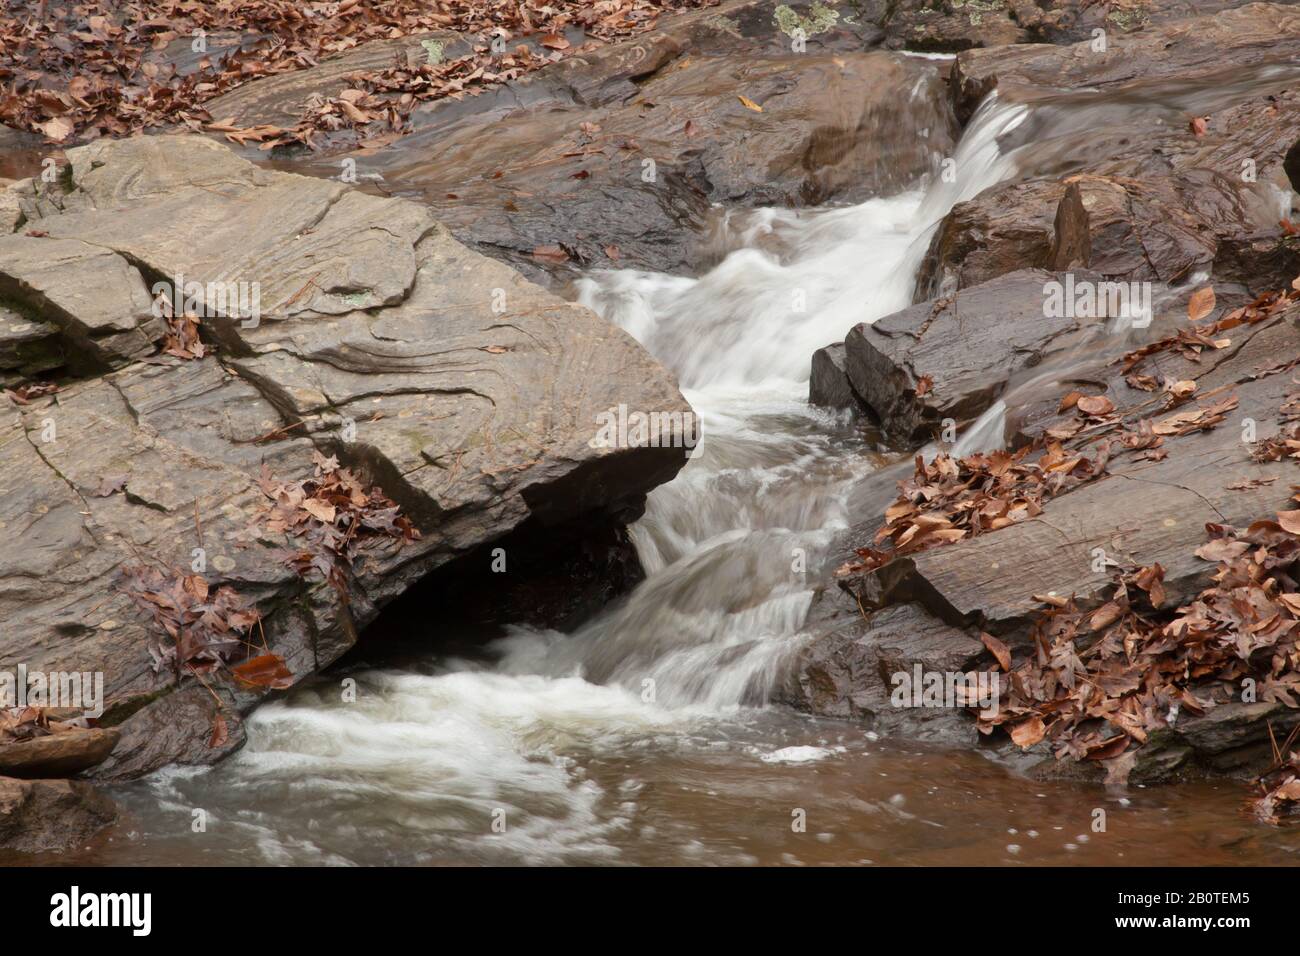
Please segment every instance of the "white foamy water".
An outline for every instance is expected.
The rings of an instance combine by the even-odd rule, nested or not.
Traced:
[[[957,153],[958,182],[936,181],[930,188],[841,209],[734,213],[724,225],[737,248],[705,275],[692,279],[633,271],[597,272],[581,283],[580,300],[627,330],[678,375],[687,398],[703,419],[703,442],[677,479],[651,493],[645,516],[631,532],[648,577],[634,592],[572,635],[518,629],[494,646],[495,665],[441,661],[427,673],[371,672],[360,676],[357,702],[344,704],[334,683],[258,710],[248,723],[249,746],[212,772],[170,772],[154,779],[156,794],[177,807],[197,805],[219,787],[230,827],[244,828],[246,862],[610,861],[629,838],[654,841],[655,825],[638,819],[638,781],[607,768],[651,752],[670,763],[686,751],[705,761],[715,752],[762,767],[821,765],[844,751],[817,738],[812,724],[773,726],[764,706],[785,665],[805,639],[799,634],[827,546],[847,523],[846,492],[876,465],[870,450],[842,419],[807,406],[811,354],[852,328],[910,304],[914,277],[935,225],[952,205],[1010,174],[1012,162],[998,153],[996,137],[1024,119],[1025,109],[993,105],[975,117]],[[268,807],[299,807],[291,824]],[[739,849],[723,860],[748,862]]]

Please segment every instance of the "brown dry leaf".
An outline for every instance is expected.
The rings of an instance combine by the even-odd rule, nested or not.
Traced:
[[[997,638],[981,630],[980,639],[984,645],[995,658],[1003,671],[1010,671],[1012,663],[1011,653],[1007,645]]]
[[[309,498],[304,501],[301,506],[303,510],[307,512],[320,521],[329,524],[334,524],[337,512],[333,505],[315,498]]]
[[[207,744],[210,749],[215,749],[223,746],[229,741],[229,732],[227,722],[223,714],[219,711],[213,715],[211,727],[211,733]]]
[[[933,380],[931,376],[927,375],[922,375],[917,381],[915,391],[916,397],[923,397],[931,392],[933,385]]]
[[[71,120],[63,116],[59,116],[39,124],[36,127],[50,140],[54,142],[62,142],[73,134],[75,127]]]
[[[1015,725],[1010,731],[1010,735],[1013,742],[1024,750],[1038,743],[1045,737],[1046,729],[1044,722],[1040,717],[1034,716]]]
[[[1189,127],[1194,136],[1199,137],[1204,136],[1208,127],[1208,117],[1195,117],[1189,122]]]
[[[1285,511],[1278,512],[1277,517],[1277,522],[1284,530],[1293,535],[1300,536],[1300,510]]]
[[[1205,318],[1215,309],[1216,297],[1214,290],[1211,286],[1207,286],[1193,293],[1188,302],[1187,311],[1189,321],[1197,322]]]
[[[1082,396],[1075,400],[1076,407],[1085,414],[1094,417],[1099,417],[1107,415],[1114,411],[1115,406],[1105,395],[1097,396]]]
[[[293,674],[287,667],[282,657],[272,653],[266,653],[235,666],[230,669],[239,681],[249,686],[271,689],[286,689],[293,685]]]
[[[762,106],[747,97],[743,95],[738,95],[738,99],[744,107],[752,111],[761,113],[764,111]]]
[[[557,245],[535,247],[532,251],[532,256],[537,259],[554,262],[569,262],[570,256],[564,249]]]
[[[1266,478],[1244,478],[1227,486],[1228,490],[1248,490],[1270,485],[1278,480],[1278,475]]]

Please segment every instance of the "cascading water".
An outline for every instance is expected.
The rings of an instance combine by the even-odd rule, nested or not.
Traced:
[[[616,835],[631,826],[636,780],[599,780],[601,761],[644,749],[702,753],[739,748],[760,766],[813,761],[844,749],[801,718],[762,710],[783,661],[797,650],[820,559],[835,532],[847,526],[846,491],[881,462],[850,426],[806,402],[810,355],[857,324],[909,305],[916,271],[935,225],[951,206],[1011,173],[1013,166],[995,140],[1026,117],[1026,109],[989,103],[973,121],[957,153],[958,183],[939,178],[927,189],[836,210],[736,212],[725,221],[734,251],[696,280],[632,271],[598,273],[580,283],[580,300],[630,332],[678,375],[688,400],[703,419],[703,440],[677,479],[653,492],[633,537],[648,577],[632,594],[572,635],[518,629],[494,645],[494,665],[441,660],[424,672],[363,672],[356,703],[337,702],[335,689],[301,692],[254,714],[247,749],[214,771],[172,770],[152,778],[152,797],[178,807],[194,805],[203,789],[221,786],[226,811],[250,857],[325,862],[371,859],[369,847],[404,846],[393,827],[429,835],[435,859],[594,860],[616,856]],[[308,821],[297,826],[265,815],[277,797],[306,803]],[[482,845],[486,815],[499,810],[506,825],[495,844]],[[351,838],[321,839],[313,814],[341,823]]]
[[[957,863],[1086,861],[1089,846],[1077,823],[1099,799],[1058,784],[1025,785],[973,753],[915,752],[838,721],[819,721],[765,704],[784,663],[802,647],[801,627],[827,546],[850,519],[849,492],[884,459],[849,422],[806,404],[812,351],[911,302],[914,278],[936,224],[954,204],[1019,171],[1021,150],[1043,146],[1023,131],[1031,112],[993,100],[973,118],[954,158],[955,181],[938,177],[926,189],[839,209],[733,211],[722,216],[714,246],[731,250],[714,269],[695,279],[628,271],[596,273],[580,284],[580,300],[628,330],[676,374],[703,423],[703,440],[676,479],[651,493],[644,518],[631,530],[648,579],[573,635],[518,628],[491,646],[492,663],[442,658],[396,670],[357,670],[355,700],[344,702],[337,682],[324,679],[254,713],[247,748],[216,768],[172,768],[114,794],[139,824],[119,831],[91,862],[220,863]],[[1106,850],[1136,862],[1174,862],[1163,836],[1173,824],[1194,833],[1224,833],[1238,797],[1206,788],[1171,812],[1156,794],[1127,797],[1124,833],[1108,837]],[[1279,857],[1251,833],[1231,835],[1230,849],[1194,848],[1200,865],[1247,851],[1256,862]],[[997,445],[1003,430],[1000,404],[966,432],[961,451]],[[205,810],[206,831],[193,833],[194,809]],[[808,832],[793,831],[791,813],[806,814]]]

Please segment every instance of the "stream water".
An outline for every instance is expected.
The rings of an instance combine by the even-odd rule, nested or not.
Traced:
[[[1099,787],[1028,782],[979,757],[877,738],[856,724],[813,719],[765,703],[783,664],[804,642],[800,629],[827,546],[848,521],[848,490],[892,458],[854,425],[806,405],[810,355],[851,327],[909,304],[915,275],[932,229],[954,203],[1022,170],[1025,120],[1051,127],[1041,114],[993,102],[973,118],[956,154],[959,181],[835,210],[729,212],[720,230],[729,254],[698,279],[624,271],[595,273],[579,283],[579,299],[629,331],[675,373],[704,423],[704,441],[676,480],[654,491],[633,535],[648,577],[632,594],[571,635],[517,628],[475,660],[432,657],[396,668],[357,670],[357,701],[344,703],[336,674],[254,713],[245,750],[213,769],[170,769],[114,791],[127,820],[74,860],[107,863],[1027,864],[1212,864],[1296,862],[1300,839],[1259,827],[1241,815],[1242,791],[1234,782],[1108,792]],[[1107,832],[1092,833],[1093,810],[1108,811]],[[194,832],[195,809],[205,812],[206,830]]]

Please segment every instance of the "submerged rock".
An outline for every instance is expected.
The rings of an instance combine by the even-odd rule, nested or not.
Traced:
[[[98,832],[118,818],[114,803],[85,782],[65,780],[20,780],[0,776],[0,847],[23,853],[59,852],[83,845]]]

